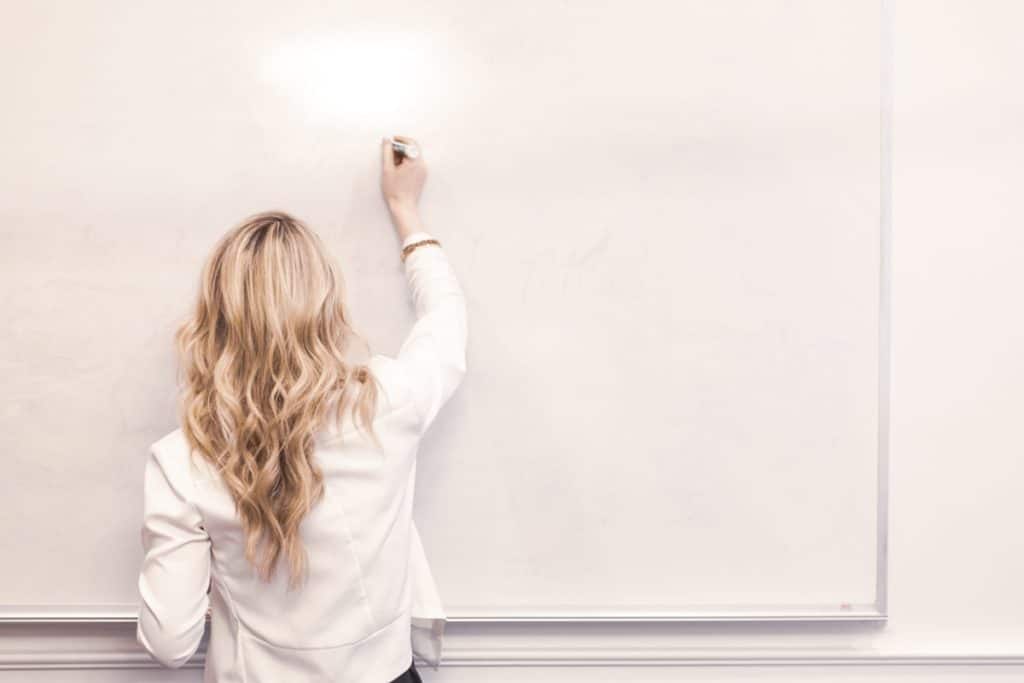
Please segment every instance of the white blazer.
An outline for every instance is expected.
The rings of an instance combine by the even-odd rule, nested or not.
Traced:
[[[368,363],[383,384],[374,425],[384,449],[378,449],[345,419],[340,437],[333,420],[317,434],[315,456],[324,473],[325,496],[300,526],[309,561],[308,581],[294,592],[287,589],[288,567],[283,557],[270,584],[261,581],[244,555],[244,535],[231,498],[212,466],[190,450],[180,428],[151,445],[144,470],[144,511],[141,535],[144,555],[139,577],[138,641],[161,664],[178,669],[197,651],[210,607],[210,637],[206,652],[204,681],[251,683],[294,681],[335,681],[347,683],[387,683],[408,669],[414,653],[437,669],[446,618],[412,515],[419,441],[466,374],[467,329],[465,297],[442,247],[424,244],[411,252],[404,265],[418,319],[395,357],[374,354]],[[431,236],[421,232],[404,239],[402,246]]]

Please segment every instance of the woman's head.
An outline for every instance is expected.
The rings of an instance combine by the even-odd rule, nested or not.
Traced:
[[[182,428],[192,447],[219,469],[239,512],[247,537],[247,555],[268,581],[282,552],[288,558],[294,586],[305,570],[305,552],[298,533],[300,522],[323,494],[322,472],[313,460],[315,433],[324,423],[333,404],[339,426],[347,407],[355,426],[375,438],[372,424],[378,386],[368,367],[350,365],[345,356],[357,334],[351,326],[345,309],[343,281],[319,237],[300,221],[284,212],[272,211],[252,215],[221,238],[203,268],[196,308],[176,333],[183,387],[181,410]],[[262,562],[255,559],[261,540],[265,542]]]

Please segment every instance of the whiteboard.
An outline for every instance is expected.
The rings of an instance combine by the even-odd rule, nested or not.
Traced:
[[[400,132],[420,139],[431,173],[422,203],[425,224],[442,242],[469,298],[469,375],[428,435],[420,452],[415,515],[446,606],[455,619],[802,617],[878,615],[884,565],[885,288],[880,129],[881,19],[877,5],[843,0],[520,2],[237,3],[163,4],[92,1],[65,4],[57,15],[29,2],[11,10],[0,31],[5,46],[0,207],[3,338],[1,537],[0,600],[7,615],[131,614],[140,557],[141,475],[147,446],[176,426],[172,332],[192,303],[201,264],[221,233],[250,212],[279,207],[305,220],[323,236],[340,261],[356,325],[374,352],[394,354],[412,321],[412,310],[378,185],[380,136]]]

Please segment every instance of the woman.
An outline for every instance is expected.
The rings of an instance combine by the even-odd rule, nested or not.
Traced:
[[[282,211],[253,215],[222,238],[204,268],[196,311],[176,334],[184,378],[180,427],[152,445],[146,463],[137,639],[160,663],[177,669],[197,651],[209,607],[211,632],[205,660],[205,681],[382,683],[421,680],[412,662],[414,652],[438,666],[445,616],[411,516],[418,443],[459,384],[466,370],[467,327],[464,294],[439,242],[424,230],[417,207],[426,174],[424,160],[396,156],[390,140],[384,139],[381,189],[400,241],[417,320],[394,358],[374,353],[365,364],[357,365],[346,355],[355,334],[346,312],[342,280],[316,234]]]

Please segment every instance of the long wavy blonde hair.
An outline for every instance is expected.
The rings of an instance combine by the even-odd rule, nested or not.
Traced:
[[[320,238],[301,221],[280,210],[251,215],[221,238],[203,268],[195,311],[176,331],[175,342],[179,356],[182,429],[191,447],[217,468],[235,503],[246,535],[246,555],[264,581],[269,581],[283,552],[291,568],[290,589],[304,580],[308,557],[299,535],[300,523],[324,494],[323,474],[313,459],[316,431],[323,425],[333,401],[339,434],[344,412],[348,408],[354,425],[379,445],[373,425],[379,383],[366,365],[352,365],[344,359],[353,338],[363,339],[350,325],[345,305],[343,282]],[[257,547],[265,540],[263,557],[257,560]]]

